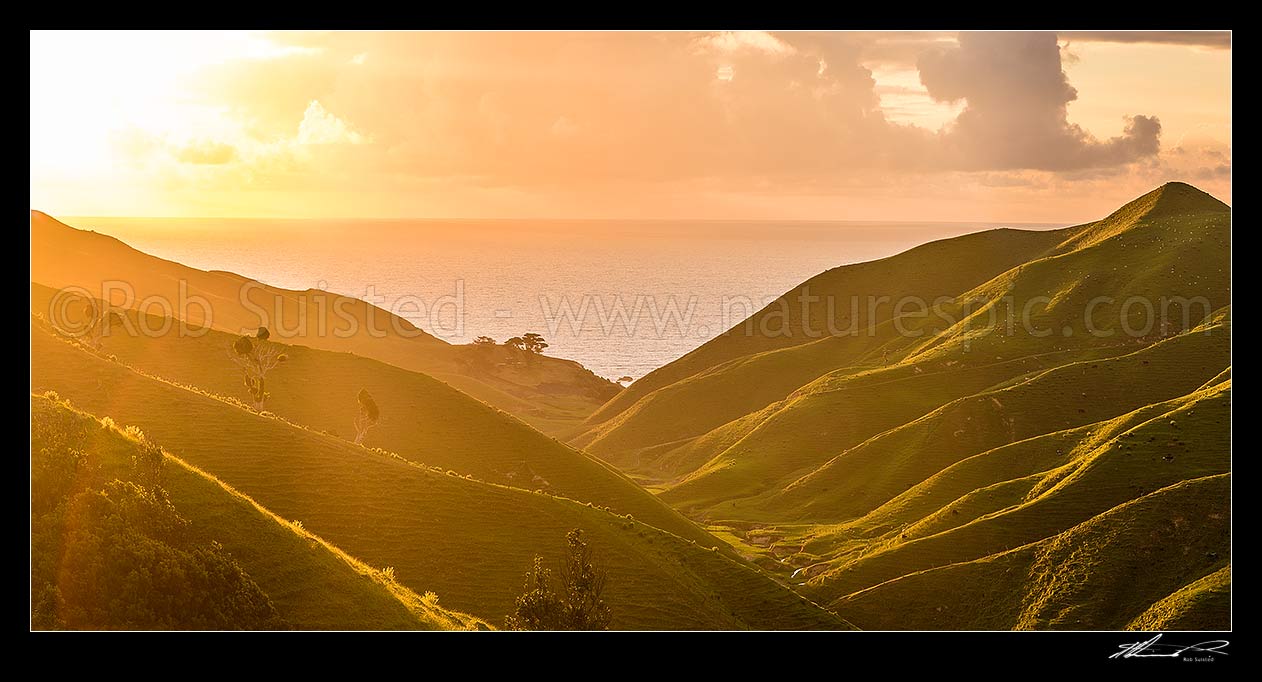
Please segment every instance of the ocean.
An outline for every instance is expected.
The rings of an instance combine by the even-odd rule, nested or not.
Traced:
[[[450,343],[467,343],[484,334],[500,341],[529,332],[541,333],[550,345],[545,354],[576,360],[597,374],[614,380],[626,375],[636,379],[692,350],[806,279],[836,266],[886,257],[925,242],[1000,226],[1045,229],[1060,225],[1000,223],[943,223],[549,220],[317,220],[108,218],[66,218],[67,224],[112,235],[142,251],[201,269],[231,271],[272,285],[299,290],[318,288],[367,300],[404,317]]]

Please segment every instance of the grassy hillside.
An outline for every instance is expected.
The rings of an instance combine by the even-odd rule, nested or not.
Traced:
[[[1225,382],[1163,404],[1159,410],[1145,409],[1078,434],[1082,440],[1063,439],[1041,444],[1046,450],[1057,444],[1067,453],[1060,461],[1049,461],[1050,468],[1030,474],[1019,472],[1017,476],[956,498],[924,517],[914,513],[897,515],[901,523],[866,544],[861,552],[844,554],[813,581],[839,593],[853,592],[909,572],[974,559],[1046,537],[1150,491],[1189,479],[1229,472],[1230,455],[1227,431],[1223,428],[1230,414],[1230,382]],[[951,486],[954,471],[925,487]],[[908,494],[908,498],[926,494],[928,489]],[[896,504],[902,512],[912,511],[905,504]]]
[[[849,334],[787,346],[783,338],[744,335],[740,343],[748,355],[724,361],[650,392],[632,405],[606,407],[619,412],[574,442],[665,489],[663,498],[696,517],[741,520],[786,520],[816,502],[816,490],[802,487],[797,499],[769,499],[834,460],[853,489],[874,484],[861,458],[847,452],[880,437],[887,444],[900,436],[894,432],[959,400],[989,403],[989,409],[973,408],[959,420],[937,419],[946,432],[922,433],[920,444],[907,431],[901,457],[915,457],[928,475],[952,461],[942,445],[962,455],[998,445],[993,434],[1005,433],[1010,441],[1064,427],[1046,419],[1038,397],[1011,410],[990,392],[1059,366],[1085,373],[1076,388],[1066,379],[1056,387],[1049,414],[1073,404],[1083,415],[1108,413],[1111,417],[1137,405],[1108,373],[1128,366],[1133,379],[1145,383],[1132,397],[1165,400],[1207,381],[1228,365],[1229,329],[1214,334],[1213,348],[1158,373],[1140,361],[1119,364],[1104,359],[1132,353],[1196,327],[1230,302],[1230,209],[1188,185],[1169,184],[1133,202],[1102,222],[1039,234],[1039,251],[1000,263],[1005,269],[967,289],[932,289],[920,293],[924,298],[951,297],[935,314],[880,321]],[[967,238],[936,243],[936,256],[966,271],[986,257],[970,260]],[[1164,323],[1140,324],[1145,302],[1168,310]],[[888,268],[881,273],[895,282],[918,281],[916,271],[888,270],[899,258],[882,262]],[[859,298],[887,291],[891,285],[866,282]],[[839,321],[824,311],[809,323],[817,330]],[[922,480],[913,472],[903,481],[881,483],[905,489]],[[933,437],[929,461],[920,454]],[[977,269],[978,279],[995,271]]]
[[[1149,631],[1172,630],[1211,630],[1226,628],[1230,621],[1223,618],[1223,614],[1231,614],[1230,595],[1231,569],[1228,565],[1211,574],[1187,584],[1176,592],[1154,604],[1128,625],[1126,629]]]
[[[162,335],[110,335],[97,350],[69,339],[33,314],[31,391],[54,390],[87,412],[137,427],[168,450],[171,498],[200,531],[193,543],[221,542],[241,568],[245,609],[267,597],[280,615],[313,624],[335,618],[339,609],[309,606],[304,579],[375,591],[374,618],[406,628],[411,619],[450,628],[502,623],[535,553],[557,563],[566,531],[582,527],[609,573],[608,595],[616,628],[644,628],[1101,629],[1230,628],[1231,394],[1231,210],[1216,199],[1183,183],[1168,183],[1093,223],[1052,231],[994,230],[928,244],[891,258],[831,270],[813,278],[719,338],[641,379],[591,413],[592,396],[552,361],[514,365],[422,337],[325,341],[315,336],[285,347],[289,361],[268,375],[269,400],[263,410],[244,406],[240,372],[228,356],[233,334],[176,322]],[[144,271],[146,289],[169,288],[178,274],[226,295],[218,273],[187,273],[54,224],[42,233],[64,241],[83,274],[47,255],[41,271],[54,283],[32,276],[32,312],[51,308],[54,286],[115,271],[92,260],[103,253]],[[266,528],[282,537],[269,542],[316,553],[325,569],[303,569],[289,593],[281,559],[256,540]],[[361,388],[371,393],[383,416],[359,446],[350,441]],[[131,493],[109,489],[93,504],[110,510]],[[172,321],[132,310],[125,322],[151,326]],[[922,313],[893,305],[908,296],[933,305]],[[189,546],[154,547],[200,561]],[[567,445],[530,427],[572,437]],[[300,292],[267,291],[286,300]]]
[[[1193,391],[1215,378],[1230,361],[1230,324],[1224,320],[1163,341],[1130,354],[1104,359],[1073,362],[1020,378],[1008,384],[954,400],[917,419],[862,442],[760,502],[760,508],[774,509],[787,516],[794,509],[799,520],[834,522],[860,516],[907,490],[907,481],[924,481],[965,457],[1040,436],[1103,420]]]
[[[844,622],[731,556],[629,518],[566,499],[492,484],[423,468],[384,451],[374,451],[153,378],[92,354],[33,326],[32,391],[54,390],[84,409],[138,427],[185,462],[207,472],[286,519],[294,521],[375,567],[392,567],[399,583],[417,592],[434,591],[445,605],[498,624],[508,612],[536,552],[554,564],[561,558],[566,530],[582,527],[610,576],[607,593],[616,628],[750,628],[777,629],[847,627]]]
[[[589,431],[574,442],[585,445],[610,429],[597,429],[661,389],[668,397],[677,391],[688,395],[707,391],[689,385],[685,380],[714,374],[723,364],[729,370],[746,367],[736,360],[766,353],[770,356],[766,371],[755,372],[757,381],[731,380],[741,391],[723,393],[729,401],[710,401],[695,416],[697,423],[671,432],[675,439],[696,434],[766,405],[832,368],[853,362],[874,345],[858,332],[890,320],[893,307],[876,299],[915,296],[931,301],[938,296],[967,290],[1062,242],[1064,233],[999,229],[946,240],[935,241],[885,259],[834,268],[801,284],[747,319],[683,357],[639,379],[588,418]],[[800,346],[813,347],[800,359],[794,355],[773,355],[772,351]],[[722,380],[710,382],[715,393],[723,391]],[[657,411],[644,420],[651,423],[662,411]]]
[[[721,544],[608,464],[546,436],[517,419],[428,376],[348,353],[339,353],[292,345],[284,348],[289,360],[267,375],[269,397],[264,409],[292,422],[346,439],[354,439],[354,420],[358,413],[357,392],[367,389],[382,412],[379,423],[367,432],[363,444],[392,451],[411,461],[495,483],[562,496],[612,509],[706,546]],[[156,336],[118,332],[102,339],[102,351],[123,363],[175,383],[192,386],[214,394],[246,400],[239,369],[229,355],[235,336],[151,315],[141,321],[139,312],[131,311],[128,319],[137,329],[170,327],[170,332]],[[46,308],[55,291],[32,284],[34,305]]]
[[[81,287],[95,297],[105,297],[107,283],[112,282],[111,304],[127,308],[138,307],[151,297],[167,301],[166,314],[184,318],[190,323],[236,333],[266,325],[277,338],[326,350],[350,352],[412,370],[433,374],[474,396],[520,416],[545,430],[567,429],[621,389],[616,385],[591,373],[573,361],[537,356],[529,358],[506,347],[480,348],[450,345],[420,330],[406,320],[360,300],[319,290],[294,291],[269,286],[229,272],[199,270],[142,253],[111,237],[70,227],[40,212],[31,211],[31,281],[55,289]],[[181,301],[196,299],[206,303],[180,306]],[[150,313],[163,309],[154,303]],[[125,293],[119,282],[130,288]],[[32,312],[49,312],[33,307]]]
[[[1226,513],[1229,509],[1231,333],[1230,207],[1188,185],[1170,182],[1095,223],[1041,233],[992,232],[939,242],[881,261],[831,270],[787,295],[824,292],[828,281],[844,301],[899,294],[947,298],[929,314],[859,314],[843,308],[787,306],[791,328],[840,329],[819,339],[767,333],[774,306],[751,318],[750,333],[721,337],[632,386],[588,419],[589,430],[573,441],[653,485],[663,500],[706,524],[808,595],[830,604],[861,628],[1121,628],[1160,623],[1229,624]],[[1174,527],[1196,537],[1160,540],[1143,534]],[[1161,565],[1151,577],[1135,577],[1139,559]]]
[[[1224,593],[1228,588],[1230,476],[1223,474],[1179,482],[1118,506],[1052,537],[981,558],[910,573],[839,599],[833,606],[863,629],[1124,629],[1128,627],[1159,629],[1229,629],[1230,607]]]
[[[142,432],[95,419],[54,396],[32,395],[32,470],[48,471],[62,463],[74,462],[73,468],[64,470],[78,490],[103,491],[111,481],[129,481],[164,491],[176,513],[188,523],[180,529],[181,541],[206,549],[215,544],[242,570],[249,584],[259,589],[274,610],[274,620],[253,624],[257,627],[307,629],[468,629],[486,625],[471,617],[439,607],[433,594],[421,597],[310,533],[272,514],[252,500],[150,443]],[[158,480],[148,482],[137,468],[136,463],[156,459]],[[62,575],[71,558],[62,552],[49,562],[51,575]],[[42,492],[48,476],[33,480],[33,506],[44,503]],[[93,624],[97,627],[153,627],[153,623],[120,621]],[[141,614],[134,602],[117,609],[119,613]],[[179,596],[161,592],[150,586],[151,600]],[[64,597],[72,594],[63,580],[54,579]],[[230,629],[250,624],[239,620],[220,626]],[[60,607],[71,612],[78,606],[71,599]],[[177,624],[181,627],[197,627],[196,621],[187,619]],[[123,566],[129,572],[138,568],[134,558]],[[41,565],[38,542],[33,566]],[[68,537],[64,531],[54,542]]]

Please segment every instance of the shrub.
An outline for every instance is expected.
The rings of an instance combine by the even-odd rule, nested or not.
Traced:
[[[276,628],[282,625],[269,598],[218,543],[195,544],[186,537],[188,522],[175,511],[162,488],[141,486],[129,481],[114,480],[102,488],[81,490],[56,502],[52,512],[32,520],[32,626],[41,629],[222,629]]]
[[[552,570],[543,565],[543,557],[536,555],[531,568],[526,577],[524,593],[516,599],[514,613],[506,618],[506,627],[516,630],[607,630],[611,619],[610,611],[602,596],[606,580],[606,572],[593,564],[593,552],[585,540],[581,530],[575,529],[566,534],[567,557],[555,581]]]

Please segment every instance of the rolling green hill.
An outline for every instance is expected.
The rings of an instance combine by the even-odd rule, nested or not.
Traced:
[[[799,519],[830,523],[859,516],[905,491],[907,481],[922,481],[967,456],[1114,417],[1120,412],[1137,409],[1188,393],[1213,380],[1230,361],[1230,324],[1223,320],[1157,343],[1130,354],[1105,359],[1074,362],[1023,377],[1009,384],[954,400],[917,419],[867,439],[769,497],[760,507],[779,510],[781,514],[800,508]],[[1049,401],[1047,396],[1066,396],[1061,400]]]
[[[573,441],[603,454],[627,448],[627,443],[607,444],[614,431],[642,427],[654,429],[648,439],[632,439],[631,446],[666,442],[699,434],[766,405],[833,368],[856,362],[876,346],[868,336],[850,333],[891,320],[892,308],[875,300],[915,296],[931,301],[939,295],[959,292],[982,283],[1059,243],[1065,237],[1060,230],[1047,232],[999,229],[947,240],[935,241],[886,259],[835,268],[813,278],[785,294],[754,315],[676,361],[645,375],[586,419],[590,430]],[[671,418],[672,410],[683,402],[700,408],[687,423]],[[751,367],[751,359],[763,354],[764,365]],[[623,415],[629,410],[645,414],[639,420]],[[800,353],[775,354],[775,350],[799,349]]]
[[[97,299],[112,291],[111,304],[125,308],[152,306],[147,312],[164,311],[168,316],[183,317],[189,323],[235,333],[267,325],[278,338],[327,350],[349,352],[436,376],[469,394],[519,416],[545,431],[567,429],[621,389],[616,384],[598,377],[573,361],[534,355],[531,362],[520,362],[514,350],[501,346],[490,348],[451,345],[422,331],[403,318],[361,300],[314,289],[297,291],[268,286],[233,273],[199,270],[143,253],[110,236],[72,228],[38,211],[31,211],[31,281],[54,289],[81,288]],[[206,305],[180,305],[180,301],[203,300]],[[46,306],[31,311],[52,315]]]
[[[1230,629],[1229,577],[1229,474],[1183,481],[1145,495],[1044,540],[985,557],[907,574],[839,599],[833,606],[863,629]]]
[[[1156,489],[1194,478],[1228,473],[1230,462],[1228,433],[1223,427],[1230,415],[1230,380],[1167,402],[1055,438],[1047,438],[1025,453],[1024,462],[1043,454],[1043,461],[1029,466],[1034,472],[1016,469],[1000,480],[955,498],[933,510],[915,510],[915,499],[941,495],[941,488],[956,488],[961,473],[948,470],[891,503],[892,509],[879,513],[886,531],[866,544],[861,554],[833,560],[818,582],[835,582],[840,593],[856,591],[904,573],[968,560],[1041,539]],[[850,528],[872,527],[861,519]],[[903,523],[890,527],[891,516]],[[992,455],[990,470],[998,468]],[[1062,455],[1049,458],[1058,449]]]
[[[1231,569],[1230,565],[1189,584],[1154,604],[1128,625],[1126,629],[1148,631],[1173,630],[1210,630],[1222,628],[1224,624],[1221,614],[1230,612],[1230,585]]]
[[[249,583],[257,587],[273,607],[275,620],[256,624],[263,627],[305,629],[469,629],[487,626],[477,619],[439,607],[433,595],[419,596],[316,536],[280,518],[218,480],[158,448],[135,429],[125,430],[74,409],[55,396],[32,395],[32,470],[54,474],[33,479],[33,506],[39,507],[50,500],[41,492],[65,485],[56,478],[71,477],[75,490],[97,491],[116,480],[154,484],[166,492],[175,512],[189,524],[181,530],[182,541],[204,548],[217,544],[243,571]],[[48,576],[60,576],[72,561],[67,553],[47,551],[38,542],[33,545],[33,566],[40,566],[48,555]],[[78,608],[66,579],[53,577],[48,581],[59,589],[63,614]],[[135,463],[156,454],[160,480],[149,483],[136,470]],[[91,624],[97,627],[153,626],[153,621],[119,621]],[[136,600],[118,611],[136,617]],[[51,538],[52,543],[64,543],[70,532],[64,531]],[[184,618],[181,627],[196,627],[197,620]],[[127,572],[139,568],[133,560],[124,565]],[[245,625],[239,620],[223,626],[229,629]],[[73,468],[58,470],[57,466],[74,461]],[[35,627],[40,628],[38,606]]]
[[[959,270],[975,270],[972,283],[942,281],[914,294],[924,299],[951,296],[933,315],[880,319],[856,332],[790,345],[780,335],[741,335],[738,342],[721,336],[696,355],[717,358],[714,364],[653,390],[628,407],[621,404],[636,396],[628,390],[590,418],[591,423],[617,412],[575,441],[610,462],[667,488],[662,497],[688,513],[713,518],[746,518],[740,500],[776,493],[853,447],[953,402],[1051,368],[1128,354],[1193,327],[1230,302],[1229,242],[1230,214],[1227,206],[1189,186],[1172,183],[1152,192],[1097,223],[1034,235],[1026,252],[1014,247],[997,250],[1011,258],[984,270],[989,250],[970,258],[977,239],[1018,236],[988,233],[933,244],[935,260],[953,263]],[[1204,382],[1230,363],[1220,358],[1184,368],[1186,382],[1153,378],[1151,389],[1170,397],[1190,382]],[[894,282],[917,281],[924,257],[900,266],[913,252],[869,264],[860,273],[882,264],[880,276]],[[1165,325],[1140,325],[1141,304],[1123,305],[1128,300],[1171,301]],[[842,296],[862,299],[891,290],[892,285],[867,280]],[[1098,402],[1097,410],[1127,411],[1123,405],[1111,407],[1108,397],[1093,401],[1089,384],[1073,394],[1082,402]],[[806,323],[817,330],[839,322],[824,309]],[[664,368],[664,376],[689,371],[696,359]],[[976,430],[956,423],[950,437],[967,437]],[[997,407],[990,416],[1001,421],[1021,418]],[[1016,431],[1037,431],[1039,424],[1015,424]],[[738,347],[749,354],[723,361]],[[1001,306],[1016,311],[1011,325]]]
[[[169,292],[179,278],[193,279],[203,294],[228,297],[241,278],[184,269],[33,215],[45,253],[32,274],[32,392],[55,391],[82,411],[142,429],[146,438],[104,429],[91,446],[121,462],[151,441],[165,447],[172,505],[199,530],[188,545],[138,542],[186,561],[208,561],[242,586],[227,606],[263,623],[271,614],[306,628],[336,621],[341,601],[368,590],[363,627],[473,627],[503,623],[535,553],[557,562],[567,530],[582,527],[609,573],[608,597],[617,628],[1124,629],[1231,628],[1231,207],[1187,184],[1167,183],[1094,223],[1048,231],[995,230],[934,242],[883,260],[836,268],[811,279],[726,333],[609,397],[593,412],[597,386],[554,361],[512,366],[430,338],[285,339],[288,362],[268,375],[269,399],[261,410],[242,404],[241,374],[228,355],[235,334],[129,309],[126,324],[169,327],[162,335],[108,335],[98,348],[68,338],[47,322],[57,287],[133,269],[144,291]],[[359,445],[351,441],[361,388],[371,393],[382,418]],[[123,505],[129,492],[97,484],[92,509]],[[97,420],[34,396],[42,411],[92,426]],[[306,596],[323,581],[342,596],[317,607]],[[261,289],[297,314],[301,292]]]
[[[32,392],[54,390],[82,409],[138,428],[181,460],[208,473],[289,521],[294,521],[376,568],[392,567],[398,583],[418,592],[434,591],[444,605],[499,624],[508,612],[536,552],[555,564],[562,554],[566,530],[582,527],[610,576],[606,595],[617,628],[720,629],[845,628],[848,624],[726,553],[603,509],[539,492],[529,492],[424,468],[385,451],[375,451],[148,376],[60,339],[38,325],[32,325]]]
[[[380,422],[366,433],[364,446],[388,449],[411,461],[487,481],[533,491],[537,489],[634,516],[641,521],[710,547],[721,543],[609,465],[538,432],[517,419],[428,376],[348,353],[319,350],[297,345],[285,345],[288,362],[267,375],[268,399],[264,409],[291,422],[347,439],[354,439],[354,420],[358,413],[357,392],[367,390],[381,410]],[[175,320],[129,311],[128,319],[135,329],[169,327],[169,332],[156,336],[119,330],[102,339],[102,351],[151,375],[218,395],[246,399],[239,368],[232,361],[229,350],[236,337],[219,331],[190,326]],[[36,309],[46,308],[56,292],[46,287],[32,284],[32,301]]]
[[[593,414],[573,442],[653,485],[662,499],[726,537],[750,556],[863,628],[1125,628],[1159,623],[1228,625],[1229,499],[1231,324],[1230,207],[1189,185],[1169,182],[1094,223],[1044,232],[993,231],[937,242],[879,261],[834,269],[805,283],[727,334],[637,382]],[[1170,556],[1151,577],[1134,578],[1136,557]],[[1170,524],[1183,528],[1194,539],[1140,537]],[[903,294],[939,304],[894,312]],[[881,295],[893,299],[886,308],[864,308]],[[1084,560],[1081,577],[1063,562]],[[800,294],[822,297],[803,309]],[[832,328],[820,338],[799,332]],[[775,333],[777,321],[796,334]]]

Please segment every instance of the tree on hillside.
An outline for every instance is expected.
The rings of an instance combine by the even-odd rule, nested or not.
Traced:
[[[512,351],[509,355],[509,362],[512,364],[522,364],[522,355],[526,353],[526,344],[522,337],[514,336],[504,342],[504,346]]]
[[[380,415],[379,409],[373,398],[364,388],[358,393],[359,412],[355,420],[356,436],[354,442],[360,444],[367,431],[378,423]]]
[[[282,351],[282,347],[269,341],[271,332],[265,327],[260,327],[254,337],[241,336],[232,344],[230,356],[243,372],[243,383],[253,402],[254,408],[261,411],[268,395],[265,387],[266,374],[279,365],[287,362],[288,356]]]
[[[495,339],[488,336],[483,335],[475,338],[473,342],[473,349],[471,353],[466,354],[464,364],[467,368],[472,369],[479,365],[488,366],[493,364],[495,356],[495,350],[497,343]]]
[[[549,345],[540,334],[534,333],[527,333],[521,337],[524,349],[532,353],[541,354]]]
[[[532,568],[527,574],[524,593],[517,598],[514,613],[506,618],[506,627],[516,630],[607,630],[611,619],[610,610],[602,596],[606,580],[606,571],[593,565],[593,551],[585,540],[581,530],[575,529],[567,532],[567,557],[555,581],[551,569],[545,567],[542,556],[535,556]]]
[[[122,322],[122,316],[117,312],[109,308],[108,304],[103,302],[99,305],[93,301],[89,301],[84,307],[83,312],[85,319],[85,326],[82,335],[93,348],[100,350],[104,336],[108,335],[113,326]]]

